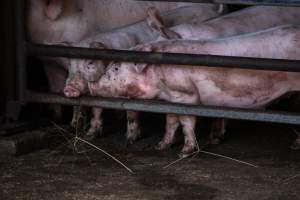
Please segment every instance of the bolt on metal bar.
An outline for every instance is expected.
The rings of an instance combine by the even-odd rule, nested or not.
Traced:
[[[170,2],[182,2],[201,3],[208,3],[227,4],[248,5],[257,5],[276,6],[292,6],[297,7],[295,6],[300,6],[300,1],[298,0],[155,0],[153,1]],[[137,0],[140,1],[149,1],[147,0]]]
[[[68,105],[87,106],[98,107],[112,109],[140,111],[159,113],[171,113],[185,115],[190,115],[206,117],[226,118],[233,119],[237,119],[255,121],[268,122],[272,122],[290,124],[300,124],[300,114],[292,114],[283,112],[261,111],[246,109],[227,108],[207,106],[190,105],[170,103],[157,101],[143,100],[115,99],[109,98],[91,97],[71,98],[67,98],[61,95],[54,94],[40,93],[30,91],[27,95],[27,100],[30,102],[39,103],[62,104]]]
[[[16,5],[15,15],[16,33],[16,44],[17,68],[18,92],[17,99],[19,102],[23,102],[25,94],[26,84],[26,76],[25,69],[27,57],[26,53],[25,44],[25,0],[17,0],[15,1]]]
[[[289,71],[300,72],[300,60],[269,59],[261,58],[236,57],[228,56],[201,55],[197,54],[166,53],[155,53],[121,50],[98,49],[75,47],[66,47],[50,45],[31,44],[27,44],[27,48],[28,54],[38,56],[64,57],[75,58],[82,58],[97,59],[121,61],[141,62],[157,64],[172,64],[200,66],[219,67],[250,69],[262,70],[285,71]]]

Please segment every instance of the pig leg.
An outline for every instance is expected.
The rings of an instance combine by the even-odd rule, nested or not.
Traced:
[[[73,114],[71,122],[71,125],[74,129],[76,126],[78,121],[81,117],[80,114],[81,116],[80,111],[80,107],[78,106],[74,106],[73,109]]]
[[[219,144],[220,142],[224,137],[226,131],[226,127],[227,121],[226,119],[213,119],[210,135],[209,142],[209,144]]]
[[[180,118],[179,119],[183,129],[184,137],[184,145],[179,156],[183,158],[189,156],[190,154],[195,152],[195,150],[199,150],[198,144],[196,140],[195,131],[194,133],[196,122],[196,117],[194,116],[190,116],[182,115],[178,117]]]
[[[181,37],[179,34],[165,27],[164,22],[159,12],[156,8],[152,7],[150,7],[147,11],[147,23],[150,28],[155,32],[157,32],[162,38],[167,39],[180,39]]]
[[[103,109],[99,108],[92,108],[92,112],[93,116],[90,123],[90,127],[86,135],[85,134],[85,139],[90,140],[90,141],[96,138],[98,136],[96,135],[101,135],[102,131],[102,117],[101,117]]]
[[[127,127],[126,140],[126,144],[132,144],[141,134],[141,133],[138,120],[139,113],[137,112],[131,111],[127,111]]]
[[[87,122],[87,108],[79,106],[74,106],[73,109],[73,114],[72,118],[71,125],[73,128],[77,128],[81,129],[81,128],[85,129]]]
[[[61,93],[63,90],[67,76],[67,74],[66,70],[63,69],[63,67],[57,66],[57,64],[53,62],[48,62],[44,64],[44,67],[48,81],[50,91],[56,93]],[[58,120],[58,121],[62,120],[63,116],[62,115],[62,106],[60,105],[51,105],[51,111],[52,109],[54,119]]]
[[[167,114],[166,117],[166,131],[164,136],[162,140],[156,145],[155,149],[158,150],[164,150],[168,148],[173,144],[175,136],[176,131],[179,125],[179,119],[178,115],[172,114]]]

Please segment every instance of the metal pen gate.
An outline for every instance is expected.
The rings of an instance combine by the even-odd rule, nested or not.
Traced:
[[[33,44],[26,41],[25,26],[25,0],[16,0],[16,16],[17,48],[18,94],[16,100],[11,104],[21,106],[29,102],[55,104],[77,105],[128,110],[153,112],[160,113],[169,113],[210,117],[236,119],[293,124],[300,124],[300,114],[293,114],[285,112],[257,111],[246,109],[237,109],[221,107],[190,105],[161,102],[162,101],[148,101],[121,99],[114,99],[95,97],[83,97],[75,99],[67,98],[60,94],[40,93],[28,90],[26,86],[26,64],[27,56],[42,56],[97,59],[153,63],[170,64],[199,65],[209,66],[228,67],[262,70],[289,71],[300,72],[300,60],[287,60],[273,59],[251,58],[221,56],[166,53],[158,53],[140,52],[121,50],[104,50],[73,47],[66,47],[47,45]],[[159,0],[161,1],[211,3],[254,5],[296,6],[300,6],[300,0],[204,0]]]

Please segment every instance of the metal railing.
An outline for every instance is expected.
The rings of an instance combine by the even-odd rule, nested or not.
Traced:
[[[215,107],[179,104],[156,101],[146,101],[122,99],[111,99],[96,97],[83,97],[76,99],[65,98],[63,95],[40,93],[26,90],[26,78],[25,71],[26,59],[28,55],[39,56],[66,57],[79,58],[102,59],[126,61],[154,63],[210,66],[229,67],[252,69],[282,71],[291,71],[300,72],[300,60],[290,60],[272,59],[250,58],[222,56],[164,53],[159,53],[139,52],[120,50],[105,50],[71,47],[67,47],[32,44],[25,40],[25,9],[24,0],[16,0],[16,16],[17,44],[18,83],[19,87],[18,94],[18,101],[25,103],[30,102],[88,106],[151,112],[162,113],[170,113],[199,116],[249,120],[293,124],[300,124],[300,114],[293,114],[282,112],[261,111],[245,109],[238,109]],[[300,1],[266,0],[253,1],[237,0],[231,0],[191,1],[185,1],[181,0],[181,2],[200,2],[258,5],[300,6]]]

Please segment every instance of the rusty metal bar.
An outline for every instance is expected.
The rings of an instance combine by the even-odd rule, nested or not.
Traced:
[[[297,7],[295,6],[300,6],[300,1],[298,0],[155,0],[153,1],[168,2],[183,2],[202,3],[208,3],[227,4],[248,5],[257,5],[276,6],[292,6]],[[137,0],[140,1],[150,1],[148,0]]]
[[[73,98],[67,98],[61,95],[44,93],[28,92],[27,96],[27,100],[30,102],[40,103],[61,104],[69,105],[86,106],[98,107],[112,109],[142,111],[158,113],[170,113],[186,115],[192,115],[206,117],[226,118],[233,119],[249,120],[253,121],[272,122],[282,123],[289,124],[300,124],[300,114],[293,114],[282,112],[261,111],[246,109],[240,109],[217,107],[192,105],[169,103],[157,101],[143,100],[113,99],[109,98],[91,97],[84,97],[72,99]]]
[[[120,61],[124,61],[141,62],[157,64],[170,64],[191,65],[196,66],[198,65],[216,67],[240,68],[245,69],[267,70],[280,71],[291,71],[300,72],[300,60],[269,59],[261,58],[234,57],[230,56],[222,56],[204,55],[192,54],[170,53],[154,53],[122,50],[96,49],[76,47],[68,47],[34,44],[27,44],[27,50],[29,55],[58,57],[81,58],[98,59]]]

